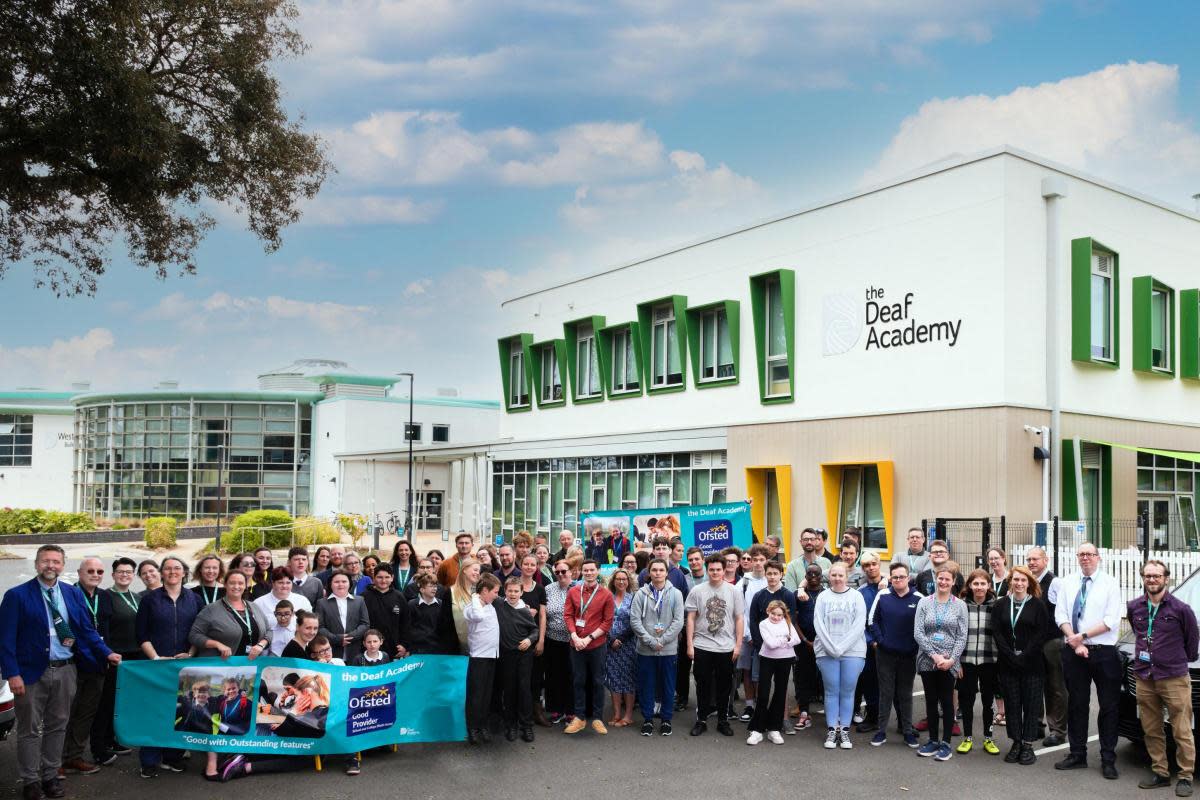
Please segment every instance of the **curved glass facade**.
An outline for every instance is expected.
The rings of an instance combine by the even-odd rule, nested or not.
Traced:
[[[143,394],[125,401],[118,396],[78,401],[75,419],[76,447],[76,508],[100,517],[140,517],[158,515],[185,517],[229,516],[260,508],[285,510],[295,515],[309,514],[311,491],[311,400],[304,398],[225,402],[217,395],[198,397],[183,395],[149,402]]]

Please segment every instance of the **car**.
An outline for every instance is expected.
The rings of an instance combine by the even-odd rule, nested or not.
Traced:
[[[1136,695],[1136,679],[1132,670],[1135,647],[1135,634],[1130,630],[1118,641],[1118,648],[1122,662],[1123,675],[1119,707],[1119,735],[1133,743],[1144,752],[1145,748],[1144,737]],[[1175,596],[1187,603],[1200,619],[1200,570],[1196,570],[1180,583],[1170,589]],[[1193,713],[1193,732],[1196,741],[1200,741],[1200,737],[1197,733],[1197,725],[1200,720],[1200,660],[1189,664]],[[1168,754],[1174,762],[1174,741],[1169,720],[1165,724]]]
[[[6,739],[14,726],[15,722],[15,703],[14,696],[6,681],[0,678],[0,741]]]

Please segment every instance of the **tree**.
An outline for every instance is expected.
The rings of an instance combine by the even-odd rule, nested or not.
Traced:
[[[306,45],[293,26],[298,13],[292,0],[5,0],[0,3],[0,278],[17,262],[32,262],[36,283],[60,295],[93,294],[120,239],[134,262],[164,278],[171,272],[195,273],[194,252],[206,231],[213,227],[212,203],[227,203],[242,215],[269,253],[280,246],[282,229],[299,218],[299,203],[316,195],[329,169],[322,142],[285,114],[270,62],[302,53]]]

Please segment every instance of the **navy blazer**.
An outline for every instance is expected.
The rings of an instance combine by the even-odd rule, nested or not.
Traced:
[[[195,592],[182,588],[177,601],[172,601],[164,586],[143,595],[135,622],[136,634],[139,644],[150,642],[160,657],[173,657],[191,650],[189,635],[193,622],[204,607],[203,602]]]
[[[5,679],[20,677],[27,685],[38,681],[47,668],[50,660],[49,622],[39,580],[35,578],[6,591],[0,605],[0,671]],[[59,585],[66,609],[67,619],[76,637],[72,650],[78,663],[98,672],[111,652],[97,632],[85,603],[81,590],[60,580]]]

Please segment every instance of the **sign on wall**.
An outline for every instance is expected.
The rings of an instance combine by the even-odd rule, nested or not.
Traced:
[[[733,545],[744,550],[754,543],[754,538],[748,501],[718,504],[648,509],[630,509],[588,512],[582,515],[582,542],[586,558],[593,558],[602,565],[618,563],[623,555],[636,549],[638,542],[648,545],[657,536],[679,536],[686,547],[699,546],[706,556]]]

